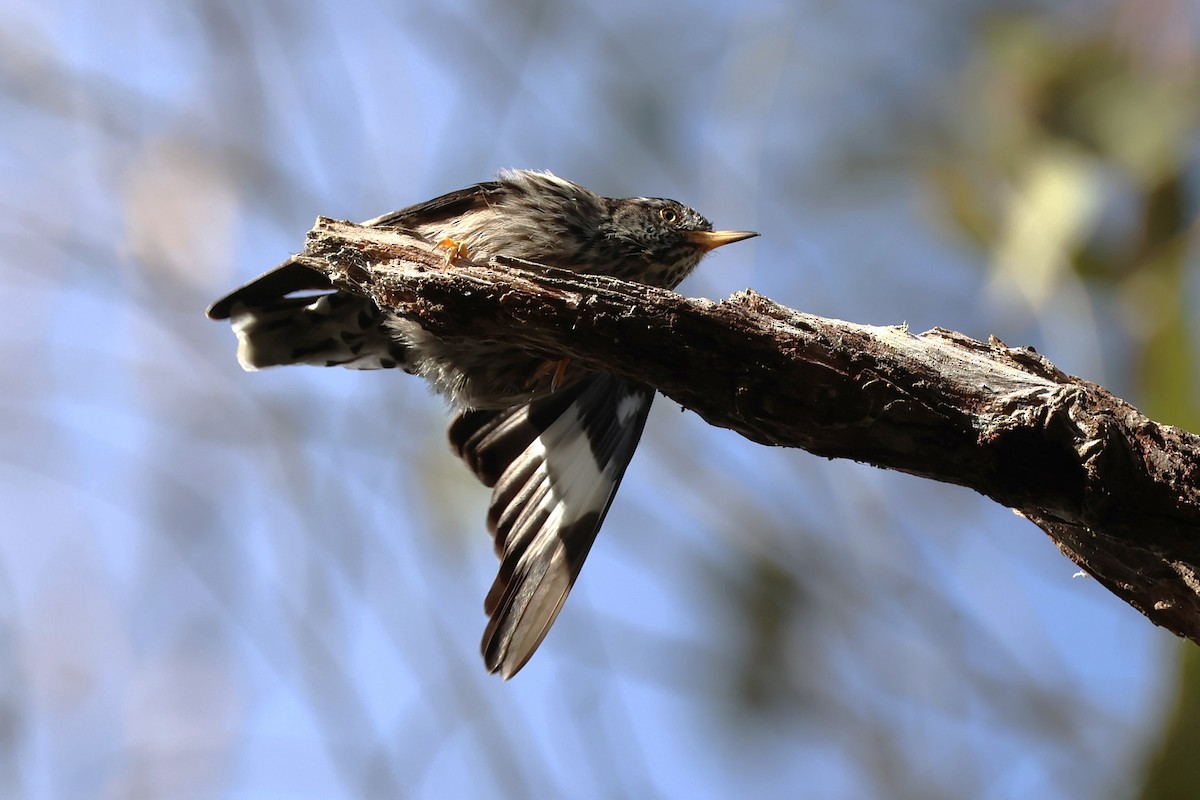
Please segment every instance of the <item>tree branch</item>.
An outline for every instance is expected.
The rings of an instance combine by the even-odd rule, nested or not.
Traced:
[[[730,429],[761,444],[802,448],[820,456],[847,458],[973,489],[1035,522],[1076,563],[1148,618],[1178,634],[1200,643],[1200,436],[1152,421],[1099,385],[1063,373],[1033,350],[977,341],[941,328],[914,335],[904,327],[874,327],[821,318],[785,308],[749,290],[718,303],[632,283],[507,260],[487,266],[461,262],[445,270],[445,256],[399,231],[368,228],[321,218],[311,232],[302,261],[326,273],[339,287],[372,297],[378,304],[418,321],[426,330],[446,340],[501,339],[549,356],[567,355],[577,363],[651,385],[713,425]]]

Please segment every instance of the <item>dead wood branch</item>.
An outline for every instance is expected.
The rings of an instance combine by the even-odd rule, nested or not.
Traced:
[[[973,489],[1037,523],[1072,560],[1153,622],[1200,643],[1200,436],[1152,421],[1102,387],[1064,373],[1033,350],[980,342],[941,328],[914,335],[902,326],[875,327],[816,317],[786,308],[748,290],[718,303],[617,280],[521,263],[444,267],[444,256],[401,232],[368,228],[321,218],[310,234],[303,260],[328,274],[338,286],[369,296],[448,341],[472,339],[504,340],[550,356],[568,355],[576,362],[649,384],[707,421],[763,444],[802,448],[820,456],[847,458]]]

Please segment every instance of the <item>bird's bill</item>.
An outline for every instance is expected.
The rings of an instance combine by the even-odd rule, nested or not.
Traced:
[[[735,242],[760,235],[756,232],[750,231],[694,231],[689,234],[689,238],[695,243],[707,251]]]

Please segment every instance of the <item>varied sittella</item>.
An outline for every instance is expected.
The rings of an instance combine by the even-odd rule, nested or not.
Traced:
[[[557,617],[590,549],[639,440],[655,392],[650,387],[579,367],[566,359],[551,360],[502,343],[446,343],[366,297],[334,288],[324,275],[296,261],[287,261],[214,303],[207,311],[211,319],[230,319],[238,340],[238,360],[247,371],[287,363],[367,369],[398,368],[424,377],[459,410],[449,429],[451,445],[484,484],[493,489],[487,520],[502,564],[484,603],[489,620],[481,645],[487,669],[509,679],[528,661]],[[747,231],[717,231],[697,212],[673,200],[653,198],[608,199],[548,172],[502,171],[496,181],[482,183],[367,221],[365,225],[400,228],[482,264],[499,255],[666,288],[677,286],[711,249],[757,235]]]

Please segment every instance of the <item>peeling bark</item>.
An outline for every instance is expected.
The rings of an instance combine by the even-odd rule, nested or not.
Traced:
[[[762,444],[802,448],[820,456],[845,458],[971,488],[1014,510],[1042,528],[1066,555],[1145,616],[1179,635],[1200,643],[1200,436],[1149,419],[1099,385],[1066,374],[1030,348],[1009,348],[994,338],[986,344],[941,328],[914,335],[904,327],[877,327],[821,318],[789,309],[747,289],[719,303],[637,284],[508,260],[486,265],[458,262],[446,270],[444,255],[400,231],[368,228],[320,218],[301,258],[347,290],[367,295],[447,341],[478,339],[512,342],[549,357],[569,356],[577,363],[651,385],[707,421]]]

